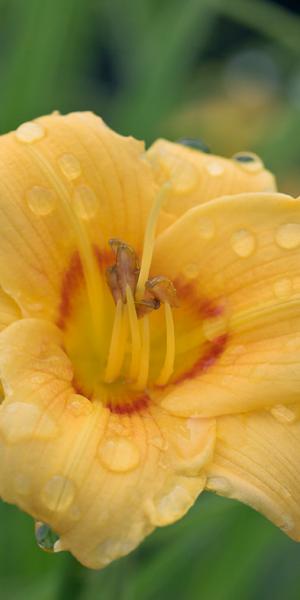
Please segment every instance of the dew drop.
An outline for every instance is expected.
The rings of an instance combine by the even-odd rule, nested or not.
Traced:
[[[75,491],[75,486],[72,481],[60,475],[56,475],[47,481],[42,490],[41,496],[43,502],[48,509],[52,511],[62,512],[66,510],[74,500],[76,489]]]
[[[39,124],[34,122],[25,122],[18,127],[15,133],[16,136],[19,141],[25,143],[32,143],[39,140],[45,136],[45,131],[43,127]]]
[[[282,405],[274,405],[276,406],[272,407],[270,411],[273,417],[279,422],[285,424],[287,424],[295,422],[297,416],[293,409],[289,408],[288,406]]]
[[[20,402],[12,402],[14,403],[3,404],[0,411],[0,431],[8,442],[15,443],[23,441],[31,438],[40,439],[45,439],[52,438],[57,435],[58,429],[55,422],[47,415],[42,413],[38,406]]]
[[[155,526],[164,526],[172,523],[178,519],[187,512],[187,511],[193,503],[193,498],[184,486],[176,485],[169,493],[156,500],[148,500],[145,504],[144,509],[151,523]]]
[[[200,151],[206,153],[210,153],[211,151],[210,149],[204,141],[200,139],[192,138],[180,138],[177,143],[188,147],[192,149]]]
[[[244,258],[249,257],[254,252],[255,246],[255,238],[253,234],[247,230],[242,229],[233,233],[231,237],[230,241],[232,248],[237,255]]]
[[[92,219],[95,215],[98,207],[97,202],[97,198],[93,190],[89,186],[85,185],[80,185],[74,190],[73,201],[73,206],[76,213],[80,218],[84,220],[88,220]]]
[[[92,403],[85,397],[79,394],[74,394],[69,398],[67,406],[71,413],[75,416],[85,416],[89,415],[92,411]]]
[[[98,453],[99,459],[106,468],[114,472],[127,472],[137,467],[140,460],[140,455],[139,450],[135,443],[127,438],[124,438],[117,436],[106,438],[100,445]]]
[[[273,286],[275,296],[279,299],[284,299],[290,297],[290,296],[292,292],[292,281],[286,277],[275,282]]]
[[[277,230],[275,238],[277,243],[281,248],[288,249],[294,249],[300,245],[300,223],[291,223],[289,224],[284,224],[280,226]]]
[[[223,164],[219,161],[214,159],[211,159],[205,163],[205,167],[208,173],[213,176],[215,177],[220,176],[224,173],[225,169]]]
[[[263,170],[264,166],[262,161],[259,156],[254,153],[250,152],[239,152],[232,156],[233,160],[237,162],[242,169],[248,172],[253,173]]]
[[[205,239],[209,239],[213,238],[215,231],[215,227],[214,223],[211,219],[207,218],[203,218],[199,221],[198,226],[198,232],[201,238]]]
[[[38,547],[47,552],[54,552],[54,548],[59,539],[59,536],[45,523],[38,521],[35,524],[35,536]]]
[[[29,190],[27,191],[26,196],[27,202],[29,207],[34,214],[41,216],[45,216],[53,212],[55,205],[56,197],[54,192],[50,189],[40,186],[34,186]]]
[[[63,153],[58,159],[58,163],[61,170],[67,179],[72,180],[78,178],[81,174],[81,166],[79,161],[76,156],[70,153]]]
[[[218,337],[224,335],[227,331],[227,322],[225,318],[221,316],[216,316],[218,317],[204,319],[202,324],[203,332],[205,337],[208,341],[212,341]]]

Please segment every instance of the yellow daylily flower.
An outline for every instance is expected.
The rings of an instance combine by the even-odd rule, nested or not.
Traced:
[[[0,407],[0,494],[4,500],[15,504],[59,535],[55,542],[46,526],[38,524],[37,537],[45,549],[68,550],[87,567],[99,568],[130,551],[157,526],[167,525],[184,515],[204,488],[244,501],[262,512],[295,539],[300,539],[300,311],[300,201],[276,192],[274,180],[256,156],[241,154],[230,161],[160,139],[146,152],[141,142],[116,134],[91,113],[76,113],[65,116],[54,114],[22,125],[14,132],[0,137],[0,374],[4,398]]]

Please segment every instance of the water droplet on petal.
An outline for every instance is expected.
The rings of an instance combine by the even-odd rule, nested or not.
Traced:
[[[233,233],[230,240],[232,248],[237,255],[244,258],[249,257],[254,252],[255,246],[255,238],[253,234],[247,230],[242,229]]]
[[[29,207],[34,214],[41,216],[45,216],[53,212],[55,205],[56,197],[54,191],[50,189],[44,187],[38,186],[34,186],[29,190],[27,191],[26,196],[27,202]]]
[[[80,218],[84,220],[88,220],[92,219],[95,215],[97,211],[98,205],[97,198],[95,193],[89,186],[85,185],[80,185],[74,190],[73,201],[73,206],[76,213]]]
[[[286,277],[275,282],[273,286],[275,296],[279,299],[284,299],[289,298],[292,292],[292,281]]]
[[[254,153],[250,152],[239,152],[232,157],[234,161],[238,162],[241,168],[246,171],[251,173],[255,173],[262,170],[264,167],[263,163],[259,156]]]
[[[140,460],[140,455],[139,450],[135,443],[127,438],[123,438],[118,436],[114,436],[105,439],[100,445],[98,453],[99,458],[104,466],[108,469],[114,472],[127,472],[137,467]]]
[[[211,159],[206,162],[204,166],[208,173],[213,176],[216,177],[220,176],[224,173],[225,169],[223,164],[219,161],[215,159]]]
[[[293,409],[287,406],[283,405],[274,405],[276,406],[272,407],[270,411],[273,417],[279,422],[285,424],[292,423],[296,421],[297,415]]]
[[[59,539],[59,536],[45,523],[38,521],[35,524],[35,536],[38,547],[47,552],[54,552],[54,548]]]
[[[169,493],[156,500],[147,500],[145,504],[144,509],[152,525],[157,526],[164,526],[172,523],[184,515],[193,503],[194,499],[185,487],[177,484]]]
[[[300,223],[292,223],[290,224],[284,224],[280,226],[277,230],[275,238],[277,243],[281,248],[288,249],[294,249],[300,245]]]
[[[188,147],[205,153],[209,153],[211,152],[209,148],[204,141],[200,139],[190,138],[180,138],[177,143]]]
[[[81,174],[81,166],[79,161],[77,157],[70,153],[63,153],[58,159],[58,163],[61,170],[67,179],[72,180],[78,178]]]
[[[67,406],[68,408],[74,416],[85,416],[89,415],[92,411],[92,403],[85,397],[79,394],[74,394],[69,398]]]
[[[76,491],[74,483],[68,479],[60,475],[56,475],[47,481],[42,490],[41,496],[43,502],[48,509],[52,511],[62,512],[66,510],[70,505],[73,501],[75,496]]]
[[[8,442],[15,443],[28,439],[32,437],[38,439],[45,439],[52,438],[57,435],[58,429],[55,422],[47,415],[42,413],[38,406],[21,402],[2,404],[0,411],[0,431]]]
[[[45,131],[42,125],[34,122],[25,122],[18,127],[15,133],[16,137],[20,142],[27,143],[32,143],[39,140],[45,136]]]
[[[198,224],[198,231],[201,238],[205,239],[209,239],[213,238],[215,231],[215,226],[213,221],[209,218],[201,218],[201,219]]]

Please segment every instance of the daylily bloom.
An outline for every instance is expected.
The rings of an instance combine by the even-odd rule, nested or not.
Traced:
[[[300,539],[300,201],[276,192],[273,177],[254,154],[239,154],[229,161],[188,147],[158,139],[146,152],[143,143],[114,133],[97,117],[89,113],[64,115],[54,114],[23,125],[0,139],[0,325],[0,374],[4,398],[0,408],[0,494],[4,500],[17,505],[60,536],[55,543],[43,540],[56,551],[68,550],[87,567],[98,568],[129,552],[157,526],[167,525],[183,516],[204,488],[244,501],[260,511],[295,539]],[[38,525],[38,540],[48,531],[46,526]]]

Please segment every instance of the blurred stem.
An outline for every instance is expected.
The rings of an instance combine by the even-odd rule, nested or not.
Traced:
[[[296,13],[292,13],[282,7],[267,1],[259,0],[211,0],[207,3],[212,7],[216,8],[220,14],[226,15],[230,18],[267,36],[275,41],[280,45],[285,47],[299,55],[300,53],[300,20]]]
[[[66,555],[62,572],[60,585],[58,591],[57,595],[56,600],[67,600],[68,598],[72,598],[72,600],[76,600],[80,599],[83,590],[85,586],[85,581],[87,569],[78,562],[70,555]]]

